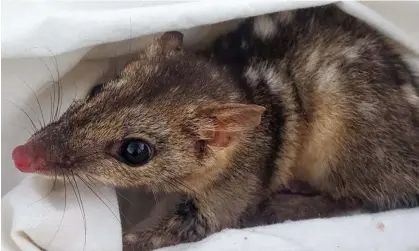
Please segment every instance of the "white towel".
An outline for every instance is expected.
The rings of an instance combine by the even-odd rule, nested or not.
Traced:
[[[323,2],[309,2],[245,0],[235,1],[151,2],[120,1],[116,2],[50,1],[42,2],[2,1],[2,92],[2,98],[22,106],[29,101],[37,115],[41,116],[28,85],[38,92],[42,107],[49,107],[49,96],[44,84],[54,78],[63,77],[64,96],[63,111],[73,98],[83,96],[96,79],[112,65],[108,58],[125,54],[140,49],[150,38],[130,39],[167,30],[182,29],[281,10],[317,5]],[[66,205],[64,201],[64,192],[61,188],[44,199],[53,184],[39,177],[29,177],[17,186],[23,176],[14,169],[10,158],[13,147],[25,141],[29,137],[21,127],[29,127],[29,123],[19,110],[9,103],[2,101],[2,123],[2,194],[8,192],[2,199],[2,249],[11,251],[20,250],[65,250],[112,251],[121,250],[121,230],[114,191],[110,188],[100,188],[100,195],[112,210],[114,214],[91,191],[81,184],[78,185],[82,198],[86,222],[82,217],[79,205],[71,187],[67,184]],[[419,209],[413,209],[378,214],[296,222],[242,230],[225,230],[198,243],[181,245],[165,250],[374,250],[417,250],[419,246]],[[345,2],[339,4],[346,11],[369,22],[410,50],[414,54],[419,55],[419,30],[416,26],[419,22],[419,2],[384,2],[372,3]],[[185,39],[190,43],[199,42],[210,34],[216,27],[203,27],[186,31]],[[63,219],[64,203],[66,208]],[[51,57],[52,53],[56,55],[55,59]]]

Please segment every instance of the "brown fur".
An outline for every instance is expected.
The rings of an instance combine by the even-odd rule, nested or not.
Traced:
[[[171,215],[161,220],[154,228],[142,229],[134,228],[123,237],[126,249],[147,250],[180,243],[196,241],[224,228],[241,227],[248,212],[266,215],[269,222],[280,222],[287,217],[295,219],[286,208],[297,207],[308,208],[306,199],[289,198],[285,195],[271,195],[290,187],[290,182],[296,180],[307,182],[325,197],[314,197],[312,206],[317,204],[321,215],[329,214],[338,199],[360,204],[383,210],[416,205],[419,192],[419,115],[418,94],[413,75],[400,56],[382,36],[366,25],[331,6],[326,6],[279,13],[245,20],[236,30],[221,37],[199,56],[181,49],[181,35],[175,32],[168,33],[157,39],[138,59],[127,66],[118,79],[107,83],[101,92],[75,104],[57,121],[47,126],[32,139],[31,143],[43,157],[49,167],[58,166],[60,171],[84,177],[92,177],[104,183],[122,187],[146,187],[153,190],[182,192],[185,196]],[[131,167],[118,160],[117,152],[123,139],[129,136],[145,139],[155,147],[155,155],[149,163],[140,167]],[[297,218],[314,217],[318,214],[315,209],[296,214]],[[257,209],[267,198],[269,202],[263,210]]]
[[[242,225],[246,227],[252,227],[272,224],[285,221],[294,221],[308,219],[318,218],[335,217],[345,215],[354,210],[358,210],[360,206],[349,201],[341,201],[337,202],[331,198],[320,195],[314,195],[310,196],[297,194],[283,193],[275,193],[268,200],[262,201],[257,210],[248,214],[250,216],[244,217]]]

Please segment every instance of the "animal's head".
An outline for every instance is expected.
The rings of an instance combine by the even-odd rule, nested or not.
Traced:
[[[128,64],[117,79],[100,86],[95,87],[87,98],[74,103],[59,119],[37,132],[25,145],[16,147],[13,156],[16,166],[23,172],[35,172],[48,176],[61,176],[74,175],[87,179],[93,179],[104,183],[122,187],[139,186],[143,185],[166,191],[190,191],[204,186],[220,173],[227,165],[239,144],[253,129],[259,125],[264,108],[256,105],[245,104],[242,92],[238,89],[225,72],[207,61],[184,51],[182,47],[183,34],[176,32],[167,32],[157,39],[140,55],[138,60]]]

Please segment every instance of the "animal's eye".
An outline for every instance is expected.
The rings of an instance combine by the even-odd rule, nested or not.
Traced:
[[[127,139],[121,146],[119,154],[120,156],[126,164],[133,166],[140,166],[145,164],[151,160],[153,153],[153,152],[152,148],[149,143],[143,140],[139,139]]]
[[[95,85],[90,91],[88,95],[88,98],[91,98],[95,96],[102,91],[104,87],[104,83],[100,83],[100,84]]]

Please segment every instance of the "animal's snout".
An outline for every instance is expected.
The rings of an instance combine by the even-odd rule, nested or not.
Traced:
[[[41,171],[45,169],[45,163],[44,159],[40,153],[40,149],[35,144],[37,143],[30,141],[23,145],[18,146],[13,150],[12,154],[12,158],[17,169],[18,169],[22,172],[30,173],[38,171]]]

